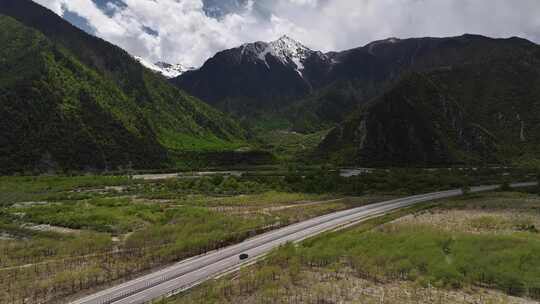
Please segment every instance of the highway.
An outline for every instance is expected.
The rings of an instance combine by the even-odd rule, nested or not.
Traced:
[[[185,260],[161,270],[141,277],[72,302],[72,304],[132,304],[145,303],[163,296],[183,291],[225,272],[237,269],[245,264],[254,262],[278,246],[291,242],[297,242],[321,233],[356,223],[400,209],[424,202],[459,196],[463,194],[460,189],[417,195],[378,203],[338,212],[318,217],[257,236],[238,244],[234,245],[200,256]],[[496,190],[499,186],[481,186],[471,188],[472,193]],[[533,186],[537,183],[521,183],[510,185],[515,188]],[[249,259],[239,260],[239,255],[243,253],[249,254]]]

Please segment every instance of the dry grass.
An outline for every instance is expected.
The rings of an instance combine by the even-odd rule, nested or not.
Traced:
[[[245,286],[245,278],[239,275],[229,278],[227,283],[212,285],[212,291],[198,290],[178,297],[170,303],[179,304],[204,304],[208,303],[239,304],[253,304],[266,303],[270,304],[303,303],[375,304],[476,304],[480,303],[491,304],[531,304],[537,301],[509,296],[501,292],[482,288],[477,288],[457,290],[440,289],[429,286],[421,286],[415,283],[406,281],[386,282],[377,282],[360,278],[356,275],[352,269],[343,268],[338,270],[322,268],[313,270],[303,270],[298,281],[293,283],[286,277],[280,277],[278,282],[269,285],[269,289],[264,289],[251,292]],[[217,302],[211,301],[216,293],[224,293],[228,295],[220,298]]]
[[[540,229],[540,197],[536,195],[521,193],[498,192],[457,199],[444,201],[438,207],[418,213],[405,216],[390,223],[387,225],[428,225],[446,231],[472,233],[476,234],[485,233],[503,235],[507,235],[522,231],[534,232],[533,229]]]
[[[183,295],[170,299],[167,303],[181,304],[210,303],[233,303],[237,304],[282,303],[379,303],[427,303],[471,304],[476,303],[504,303],[521,304],[538,302],[530,299],[514,297],[497,290],[482,288],[480,284],[463,284],[461,288],[443,287],[435,288],[438,284],[416,274],[417,279],[410,280],[381,276],[365,276],[356,269],[349,266],[348,256],[341,256],[343,261],[329,264],[323,267],[305,265],[306,255],[314,252],[299,249],[300,255],[286,253],[287,249],[276,251],[278,256],[285,256],[289,258],[272,260],[259,265],[253,265],[236,274],[215,281],[211,281]],[[523,228],[540,227],[540,196],[518,193],[489,193],[439,202],[434,208],[416,212],[393,221],[391,216],[385,224],[374,220],[370,234],[378,231],[381,236],[408,231],[412,233],[408,238],[415,238],[415,232],[421,232],[426,229],[448,234],[457,238],[471,235],[483,240],[484,237],[493,239],[506,238],[518,238],[525,241],[529,238],[540,238],[540,233]],[[365,230],[360,226],[343,232],[309,241],[310,245],[304,244],[298,248],[314,246],[315,251],[325,249],[324,245],[334,248],[352,246],[341,242],[335,242],[334,238],[355,243],[353,239],[365,241],[362,237]],[[384,263],[393,263],[382,259],[382,251],[387,250],[383,247],[379,253],[381,268],[385,268]],[[419,238],[412,241],[418,243],[419,249],[426,245],[422,243],[431,239]],[[421,230],[415,230],[410,227],[417,227]],[[459,250],[468,250],[466,246]]]
[[[529,226],[540,227],[540,213],[522,211],[500,210],[463,210],[441,209],[435,209],[419,214],[409,215],[395,221],[391,224],[398,225],[425,225],[434,226],[446,231],[474,233],[506,234],[511,234],[518,231],[522,231]]]

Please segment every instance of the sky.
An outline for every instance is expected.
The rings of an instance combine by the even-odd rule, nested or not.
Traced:
[[[272,41],[286,34],[315,50],[336,51],[362,46],[372,41],[394,37],[400,38],[457,36],[465,33],[478,34],[494,37],[506,37],[519,36],[540,44],[540,0],[34,0],[86,31],[125,49],[133,55],[142,57],[152,62],[161,61],[197,67],[219,51],[255,41]]]

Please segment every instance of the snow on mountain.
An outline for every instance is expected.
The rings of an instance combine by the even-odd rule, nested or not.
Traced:
[[[285,35],[278,39],[278,40],[267,43],[263,42],[259,42],[248,44],[244,44],[242,47],[242,55],[249,54],[264,62],[268,68],[267,56],[271,55],[280,61],[284,64],[294,64],[297,72],[302,76],[302,72],[304,68],[304,61],[315,52],[297,41]]]
[[[162,75],[167,78],[174,78],[179,76],[185,72],[194,69],[193,67],[188,68],[181,64],[171,64],[164,62],[151,63],[143,58],[136,56],[133,57],[147,68],[153,71]]]
[[[162,70],[162,72],[161,72],[165,77],[170,78],[174,78],[179,76],[185,72],[190,70],[194,70],[196,68],[192,67],[185,67],[184,65],[180,64],[171,64],[164,62],[158,62],[154,64],[156,66]]]

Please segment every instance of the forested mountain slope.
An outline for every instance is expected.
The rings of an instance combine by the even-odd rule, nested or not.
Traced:
[[[496,56],[424,72],[415,72],[402,77],[393,87],[358,111],[344,123],[334,129],[320,146],[319,153],[342,162],[355,163],[427,164],[472,163],[497,163],[520,159],[535,158],[540,150],[540,47],[524,43],[522,48],[516,48],[505,56]]]
[[[435,38],[387,39],[370,43],[365,46],[344,51],[324,53],[312,50],[287,36],[268,43],[256,42],[220,52],[206,62],[200,69],[188,72],[173,80],[175,84],[207,102],[242,118],[256,115],[265,119],[272,117],[287,120],[289,129],[300,132],[314,132],[331,127],[345,120],[350,113],[392,87],[402,76],[412,72],[424,72],[473,64],[482,64],[489,61],[518,57],[526,57],[538,47],[534,44],[521,38],[493,39],[483,36],[467,34],[459,37]]]
[[[412,164],[443,164],[469,162],[499,162],[534,155],[539,145],[540,59],[540,46],[521,38],[495,39],[478,35],[466,34],[458,37],[436,38],[387,39],[370,43],[365,46],[345,51],[324,53],[314,51],[287,37],[269,43],[257,42],[221,52],[206,62],[201,69],[187,73],[174,80],[176,84],[208,102],[245,119],[264,134],[265,130],[275,128],[304,133],[312,133],[334,128],[318,148],[317,156],[343,163]]]
[[[0,167],[3,172],[40,169],[114,169],[120,166],[131,166],[143,168],[154,168],[171,164],[174,160],[174,155],[188,151],[232,151],[244,142],[244,130],[230,118],[169,84],[166,79],[144,68],[122,49],[80,31],[50,11],[28,0],[5,0],[0,3],[0,113]]]

